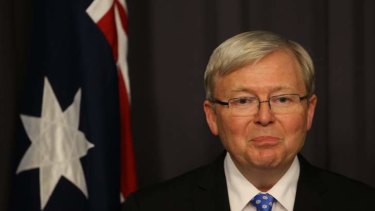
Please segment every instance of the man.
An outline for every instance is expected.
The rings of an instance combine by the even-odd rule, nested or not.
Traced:
[[[141,211],[156,210],[172,211],[211,210],[253,211],[258,210],[286,211],[299,210],[375,210],[375,206],[371,203],[375,198],[375,189],[336,174],[313,167],[298,154],[303,146],[306,134],[312,124],[317,97],[314,93],[314,69],[310,56],[300,45],[270,32],[255,31],[240,34],[229,39],[220,45],[212,54],[205,72],[206,99],[203,105],[207,122],[212,133],[218,135],[227,152],[213,163],[166,182],[130,195],[125,203],[125,210],[137,210]]]

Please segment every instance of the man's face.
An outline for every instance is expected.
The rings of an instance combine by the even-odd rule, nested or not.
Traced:
[[[258,112],[252,116],[240,117],[236,117],[232,116],[228,106],[215,104],[205,101],[204,108],[208,124],[213,134],[219,136],[224,146],[231,156],[237,167],[241,169],[268,169],[287,168],[291,163],[304,144],[305,135],[311,126],[317,99],[315,95],[308,100],[302,100],[294,112],[283,114],[275,114],[270,108],[268,103],[261,103]],[[214,93],[214,97],[222,101],[227,101],[232,98],[247,96],[253,96],[258,97],[260,101],[268,100],[269,97],[284,94],[298,94],[303,97],[307,94],[303,79],[297,62],[293,56],[287,52],[283,51],[275,51],[254,64],[248,65],[233,72],[226,76],[217,78]]]

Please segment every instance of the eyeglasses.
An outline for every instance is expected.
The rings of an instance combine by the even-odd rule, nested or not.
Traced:
[[[280,95],[274,96],[269,97],[269,99],[264,101],[260,101],[258,97],[242,97],[229,99],[228,102],[221,101],[216,99],[210,102],[222,105],[226,105],[230,110],[232,116],[236,116],[241,117],[251,116],[257,113],[259,109],[261,103],[267,103],[274,114],[285,114],[292,113],[296,112],[299,108],[300,102],[308,98],[308,95],[302,96],[295,94],[284,94]]]

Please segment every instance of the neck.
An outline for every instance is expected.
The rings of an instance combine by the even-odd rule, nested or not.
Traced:
[[[290,167],[292,163],[291,163],[284,165],[277,168],[264,168],[250,167],[248,166],[244,167],[236,164],[237,167],[244,177],[259,190],[263,192],[266,192],[272,188],[281,178],[287,171]]]

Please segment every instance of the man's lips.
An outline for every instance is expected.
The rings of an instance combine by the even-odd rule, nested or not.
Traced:
[[[262,144],[260,145],[267,144],[277,144],[280,140],[280,138],[275,136],[258,136],[253,138],[252,137],[251,141],[256,144]]]

